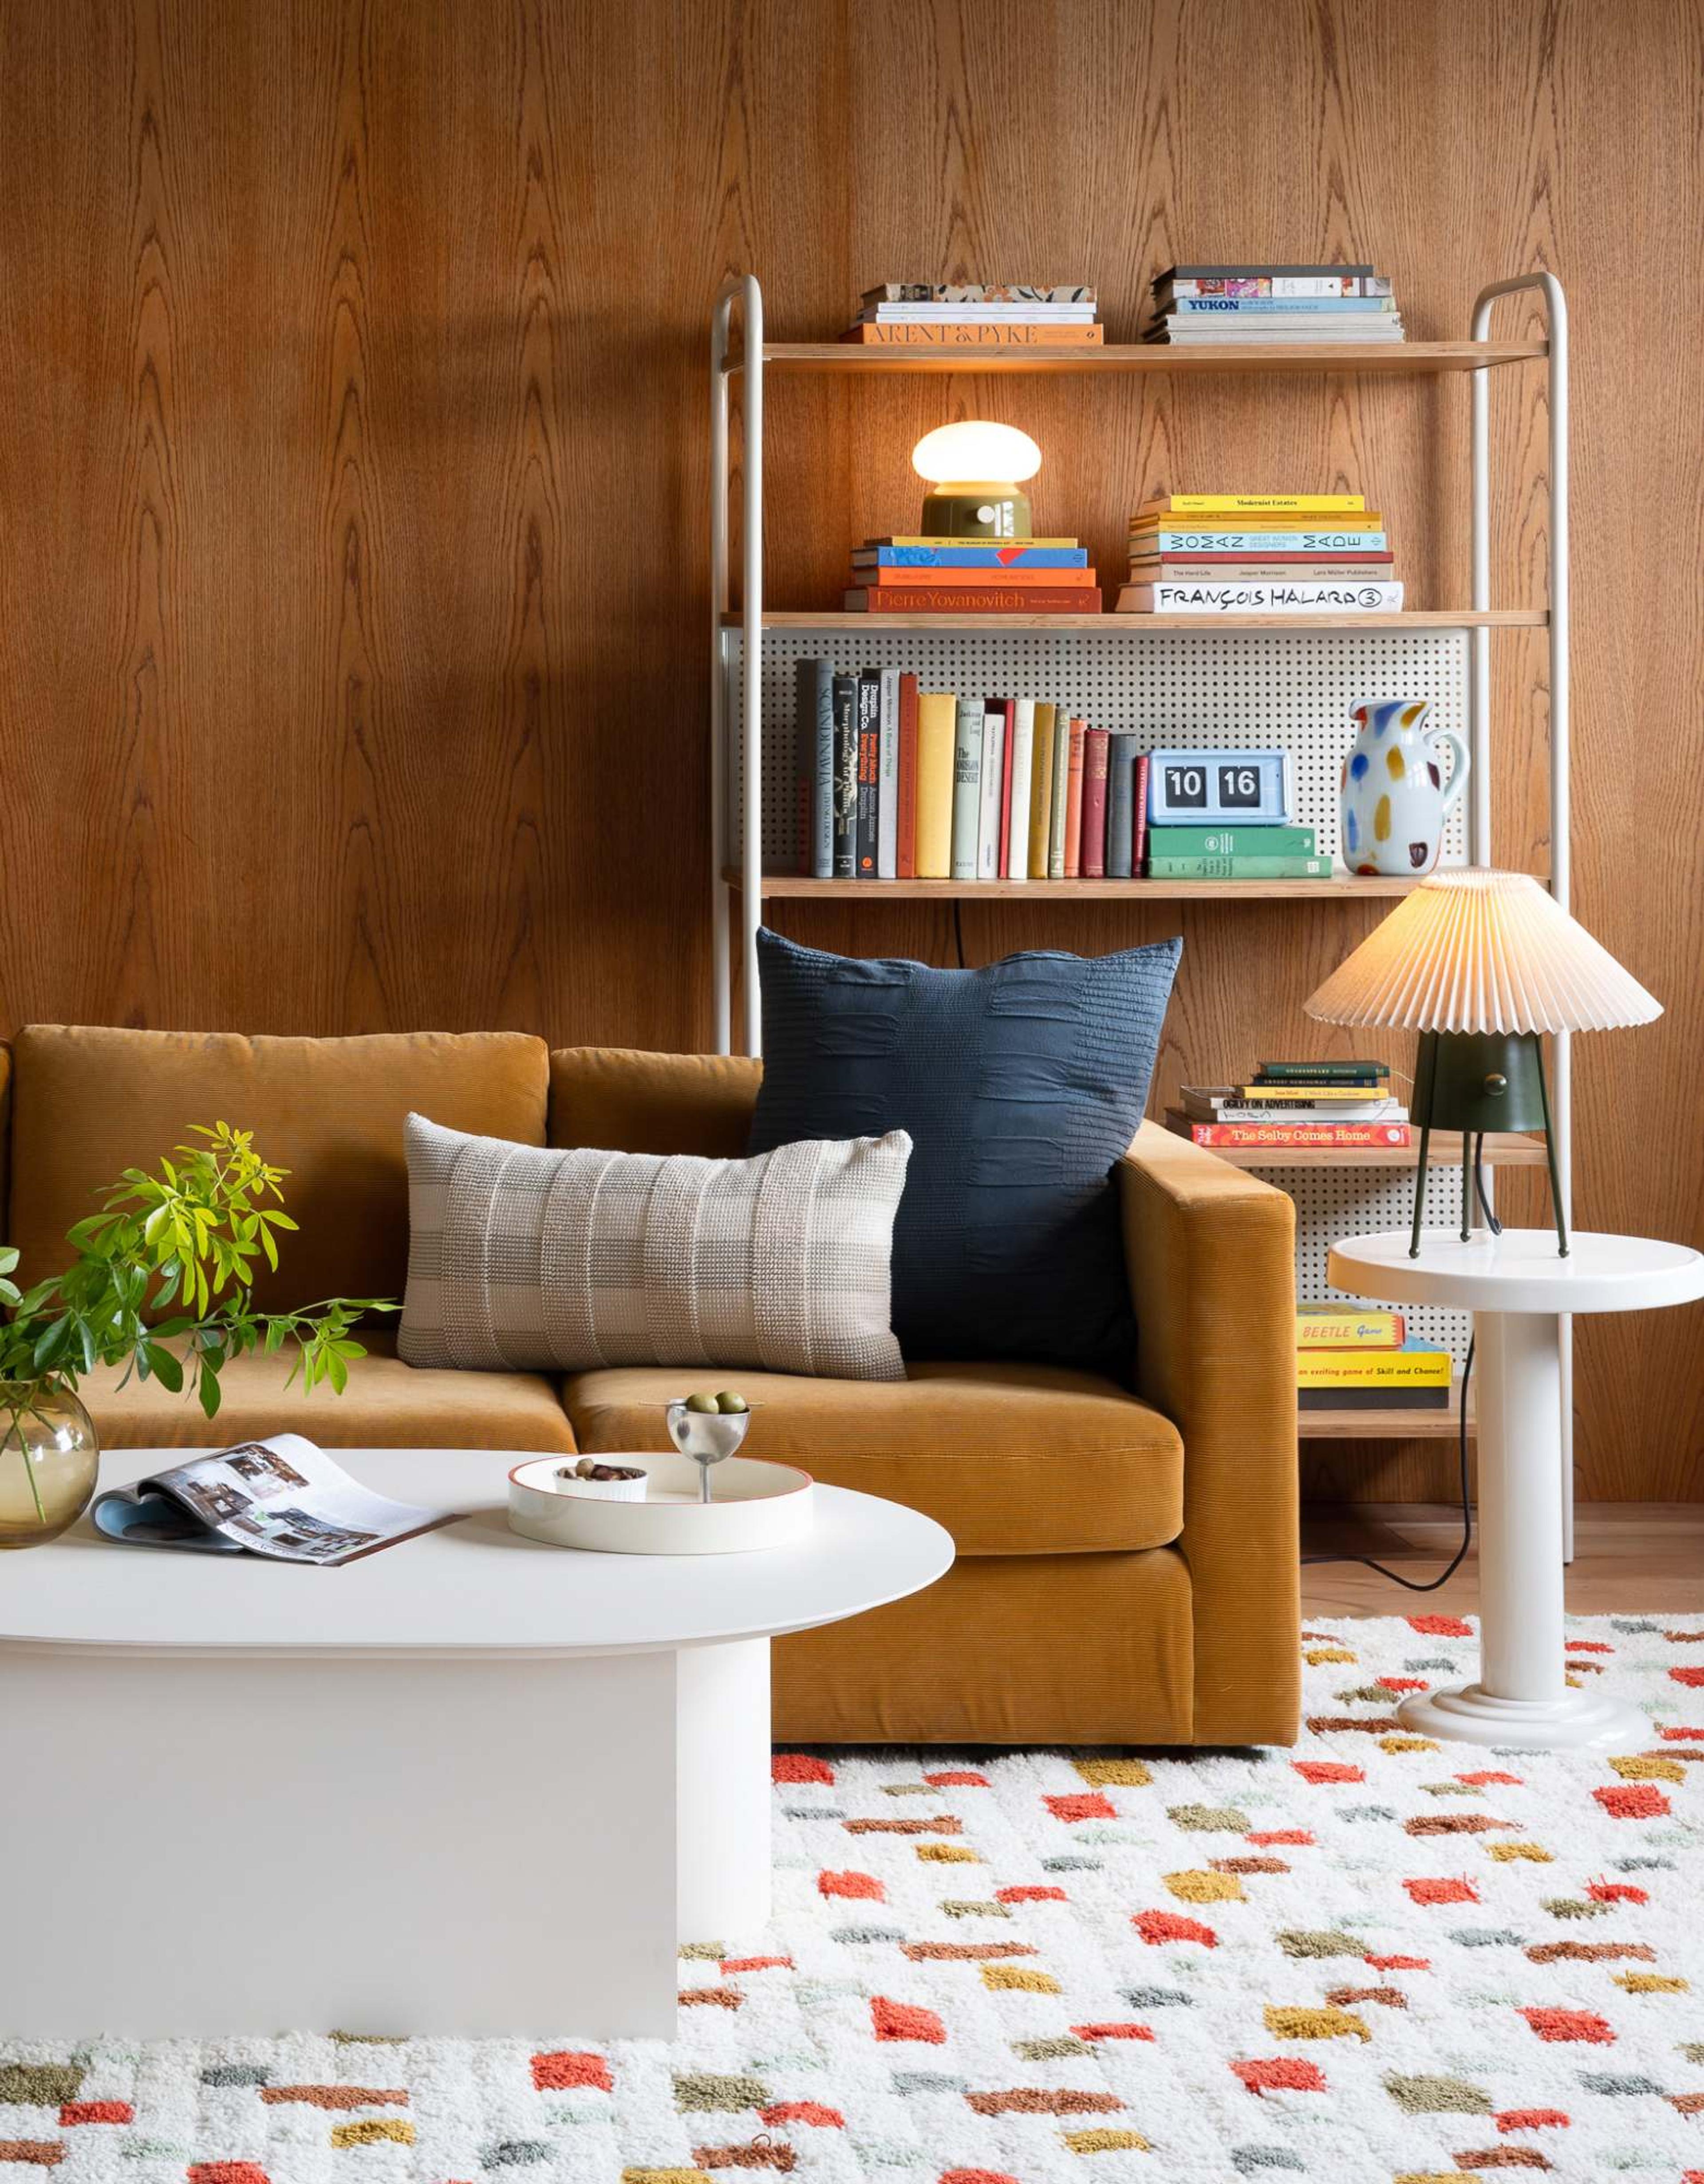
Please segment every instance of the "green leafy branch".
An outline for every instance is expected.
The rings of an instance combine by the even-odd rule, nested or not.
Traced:
[[[286,1387],[300,1377],[305,1391],[324,1382],[341,1394],[352,1362],[367,1353],[352,1331],[364,1312],[396,1311],[394,1301],[334,1297],[283,1314],[257,1312],[251,1297],[260,1262],[275,1272],[279,1265],[277,1233],[296,1230],[279,1187],[288,1171],[266,1163],[254,1150],[252,1134],[221,1123],[192,1127],[202,1144],[177,1145],[154,1173],[130,1167],[104,1195],[102,1209],[66,1232],[77,1256],[66,1270],[22,1291],[10,1278],[20,1261],[16,1249],[0,1246],[0,1412],[10,1413],[14,1430],[45,1387],[76,1390],[82,1376],[101,1367],[125,1367],[121,1387],[133,1373],[176,1393],[190,1390],[210,1420],[221,1407],[221,1371],[236,1356],[295,1351]]]

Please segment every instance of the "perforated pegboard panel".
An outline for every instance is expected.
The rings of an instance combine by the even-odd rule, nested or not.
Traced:
[[[1264,1179],[1293,1196],[1297,1212],[1297,1295],[1302,1303],[1348,1301],[1347,1293],[1332,1288],[1327,1279],[1327,1253],[1332,1242],[1353,1235],[1408,1228],[1412,1215],[1413,1179],[1411,1170],[1358,1167],[1344,1165],[1256,1171]],[[1471,1313],[1402,1303],[1411,1336],[1423,1342],[1450,1350],[1460,1369],[1472,1329]],[[1422,1217],[1427,1226],[1455,1229],[1460,1218],[1460,1169],[1429,1167]],[[1380,1301],[1356,1297],[1356,1304]]]
[[[797,872],[799,813],[796,787],[795,666],[801,657],[829,656],[841,671],[895,666],[918,672],[924,688],[1035,697],[1064,704],[1094,725],[1138,734],[1144,747],[1286,747],[1295,753],[1299,822],[1314,826],[1320,853],[1337,855],[1338,769],[1354,737],[1349,710],[1361,700],[1400,696],[1429,700],[1432,725],[1467,738],[1467,633],[1450,630],[1254,632],[1001,634],[998,631],[846,632],[772,631],[764,638],[762,694],[764,869]],[[735,856],[741,843],[740,632],[724,633],[729,743],[729,844]],[[1442,861],[1465,861],[1464,804],[1459,803],[1446,827]]]

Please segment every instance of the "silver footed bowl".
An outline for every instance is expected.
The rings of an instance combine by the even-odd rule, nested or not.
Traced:
[[[707,1503],[712,1498],[710,1467],[736,1453],[745,1439],[751,1420],[751,1412],[728,1413],[690,1411],[683,1398],[668,1403],[665,1415],[671,1438],[679,1451],[694,1458],[701,1464],[701,1499]]]

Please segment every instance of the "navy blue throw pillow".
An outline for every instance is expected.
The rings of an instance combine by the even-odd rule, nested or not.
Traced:
[[[766,930],[759,934],[765,1063],[749,1149],[753,1155],[792,1141],[909,1132],[914,1145],[892,1239],[892,1323],[904,1354],[915,1359],[1032,1359],[1130,1377],[1135,1340],[1112,1168],[1140,1124],[1182,942],[1179,939],[1092,959],[1051,951],[1018,954],[977,970],[941,970],[905,960],[852,960],[809,949]]]

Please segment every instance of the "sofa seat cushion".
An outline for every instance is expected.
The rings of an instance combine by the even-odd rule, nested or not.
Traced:
[[[293,1430],[325,1446],[461,1447],[535,1452],[573,1451],[573,1433],[550,1376],[528,1373],[478,1373],[413,1368],[396,1358],[394,1335],[367,1331],[360,1335],[372,1354],[352,1365],[345,1393],[339,1397],[323,1386],[304,1398],[299,1384],[283,1390],[288,1363],[283,1357],[250,1355],[229,1362],[221,1375],[224,1401],[215,1420],[206,1420],[196,1399],[134,1378],[120,1390],[120,1369],[103,1369],[85,1378],[81,1392],[105,1447],[220,1446],[282,1430]],[[501,1499],[502,1485],[494,1473],[493,1499]]]
[[[578,1447],[592,1454],[668,1448],[663,1405],[697,1387],[735,1386],[754,1407],[747,1454],[798,1464],[822,1481],[886,1497],[932,1516],[953,1535],[960,1556],[1043,1554],[1149,1548],[1175,1540],[1182,1529],[1183,1454],[1179,1434],[1166,1418],[1106,1379],[1068,1368],[981,1362],[909,1364],[904,1382],[847,1382],[746,1372],[702,1374],[653,1367],[601,1368],[568,1376],[562,1392]]]

